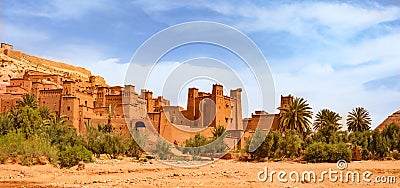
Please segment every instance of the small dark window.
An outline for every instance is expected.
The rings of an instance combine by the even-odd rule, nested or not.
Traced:
[[[225,121],[228,122],[228,118],[225,118]]]
[[[135,127],[137,128],[140,127],[144,128],[145,126],[145,124],[143,122],[139,121],[135,123]]]
[[[69,112],[71,108],[70,107],[69,105],[67,108],[67,109]]]

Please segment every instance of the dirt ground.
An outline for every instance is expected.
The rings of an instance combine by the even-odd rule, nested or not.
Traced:
[[[100,160],[93,163],[86,164],[84,170],[78,171],[76,166],[69,169],[59,169],[50,165],[39,165],[30,167],[13,164],[0,165],[0,187],[342,187],[400,187],[400,161],[364,161],[348,163],[348,168],[342,171],[340,171],[335,163],[302,164],[293,162],[239,162],[231,160],[217,160],[211,164],[200,167],[192,168],[182,168],[170,166],[156,160],[151,160],[145,163],[133,162],[129,159],[122,160]],[[337,174],[338,182],[331,182],[328,175],[325,175],[325,181],[318,182],[323,171],[329,171],[329,168],[340,173],[345,174],[349,171],[356,171],[360,173],[360,183],[356,183],[352,182],[346,183],[344,174],[341,182]],[[315,171],[317,178],[317,182],[305,180],[294,183],[289,179],[289,175],[293,170],[300,174],[305,171]],[[268,175],[272,170],[276,172],[271,183],[269,176],[266,182],[260,182],[256,175],[261,171],[265,171],[266,166],[268,169]],[[395,176],[397,183],[378,183],[374,182],[377,176],[381,177],[385,176],[388,182],[389,176]],[[277,175],[279,171],[284,171],[288,175],[282,178],[288,179],[287,183],[278,182]],[[369,178],[372,182],[368,183],[363,181],[362,175],[364,171],[369,171],[373,174]],[[297,177],[292,173],[294,179]]]

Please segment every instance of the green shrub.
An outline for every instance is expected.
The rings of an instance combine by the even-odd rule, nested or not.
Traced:
[[[369,149],[375,157],[382,159],[387,156],[387,155],[390,151],[390,145],[387,139],[383,136],[379,130],[374,130],[373,132],[372,130],[371,140],[369,143]]]
[[[212,138],[207,142],[210,142],[206,145],[205,145],[204,149],[206,153],[210,153],[213,154],[218,153],[222,153],[226,152],[229,148],[225,143],[223,140],[224,138],[225,137],[221,136],[217,138]]]
[[[400,154],[398,150],[393,150],[391,154],[391,156],[394,158],[392,159],[399,160],[400,158]]]
[[[254,159],[254,157],[259,158],[264,158],[270,155],[271,149],[273,146],[274,141],[272,135],[266,133],[259,129],[256,129],[254,133],[251,137],[246,140],[246,150]],[[262,138],[266,137],[265,138],[265,139]]]
[[[79,145],[80,146],[68,146],[67,145],[66,150],[62,151],[59,152],[59,158],[61,167],[71,167],[76,165],[80,162],[78,161],[91,162],[92,162],[92,156],[93,154],[83,146]]]
[[[305,149],[305,159],[310,162],[324,162],[329,160],[329,155],[330,145],[326,144],[328,143],[320,142],[315,142],[311,144]]]
[[[163,140],[159,139],[156,143],[156,148],[152,150],[152,153],[158,156],[159,159],[164,160],[168,159],[171,155],[172,154],[171,149],[169,143]]]
[[[12,131],[12,125],[10,120],[6,115],[0,114],[0,136],[3,135],[5,135]]]
[[[123,138],[123,136],[119,134],[111,133],[106,133],[104,139],[104,143],[105,143],[104,147],[105,155],[106,153],[108,157],[112,159],[116,159],[123,154],[125,154],[129,148],[127,139]]]
[[[389,150],[392,151],[400,149],[400,126],[394,123],[392,123],[384,128],[381,133],[383,138],[385,138],[387,141],[387,147],[389,147]]]
[[[367,147],[363,147],[361,151],[362,155],[362,159],[365,160],[369,160],[370,159],[371,153],[368,149]]]
[[[289,158],[292,157],[297,156],[299,155],[299,151],[301,147],[302,143],[302,140],[300,136],[297,131],[291,130],[286,130],[285,133],[284,141],[282,142],[286,143],[280,146],[282,146],[282,150],[285,156]]]
[[[351,151],[350,149],[345,143],[341,142],[342,143],[332,145],[330,152],[328,153],[330,157],[329,162],[336,162],[340,160],[350,161],[351,157]]]
[[[268,133],[265,137],[264,141],[261,142],[261,144],[259,143],[263,136],[262,134],[267,134],[264,132],[257,129],[252,138],[249,139],[246,143],[247,152],[252,147],[257,147],[257,142],[261,145],[252,152],[248,152],[253,157],[259,158],[263,158],[267,157],[274,158],[286,157],[288,158],[298,156],[300,155],[301,149],[303,142],[301,135],[297,131],[291,130],[286,130],[283,137],[281,132],[277,131],[273,131]],[[255,139],[254,143],[249,143],[253,137]]]
[[[31,136],[30,138],[26,139],[24,134],[19,132],[17,133],[12,132],[6,135],[0,137],[0,162],[5,161],[3,160],[11,156],[14,160],[21,159],[22,165],[33,165],[39,158],[43,156],[48,158],[49,162],[54,164],[57,160],[57,150],[55,147],[51,146],[50,142],[42,138],[36,137]]]
[[[139,131],[131,130],[131,132],[132,138],[131,138],[127,140],[128,144],[128,149],[126,153],[128,155],[126,156],[140,158],[144,151],[143,149],[145,146],[147,135],[144,133]]]
[[[351,151],[346,144],[342,143],[336,144],[329,144],[321,142],[314,142],[306,148],[305,153],[305,159],[310,162],[336,162],[339,160],[343,160],[350,161],[351,157]]]
[[[193,156],[197,156],[204,152],[205,152],[206,147],[201,147],[207,145],[209,142],[206,137],[205,137],[198,133],[199,134],[196,134],[194,138],[190,138],[186,140],[185,141],[185,146],[182,150],[183,153],[188,153]]]

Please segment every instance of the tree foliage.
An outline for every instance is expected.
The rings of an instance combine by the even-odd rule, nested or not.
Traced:
[[[370,128],[371,123],[371,119],[369,113],[365,108],[361,107],[357,107],[350,112],[349,113],[347,117],[347,121],[348,131],[352,132],[369,130]]]
[[[215,139],[216,138],[217,138],[221,136],[225,133],[226,129],[226,128],[220,125],[217,126],[212,130],[211,131]]]
[[[298,131],[302,136],[306,135],[306,131],[307,132],[311,130],[310,125],[311,124],[310,120],[312,117],[312,113],[311,108],[305,99],[296,97],[289,105],[287,108],[279,108],[279,110],[282,110],[282,114],[279,118],[279,129],[283,132],[288,129],[294,130]]]
[[[28,94],[23,95],[23,97],[21,101],[17,101],[17,107],[20,108],[25,107],[29,107],[33,109],[37,109],[38,107],[39,106],[35,95],[33,94],[28,93]]]
[[[27,165],[36,164],[39,157],[46,157],[51,163],[56,164],[57,160],[60,162],[61,167],[70,167],[75,165],[80,161],[90,162],[94,153],[98,156],[101,154],[105,154],[112,158],[116,158],[122,155],[136,156],[140,155],[143,151],[135,142],[131,137],[126,138],[119,134],[111,131],[107,132],[105,126],[100,125],[96,128],[87,125],[87,133],[81,136],[66,118],[66,116],[52,113],[51,110],[45,107],[39,107],[34,95],[28,94],[23,96],[23,100],[18,102],[18,104],[5,114],[0,114],[0,162],[8,158],[15,160],[21,160],[23,165]]]
[[[153,153],[158,156],[159,159],[164,160],[168,159],[172,154],[170,144],[167,142],[161,139],[158,139],[156,143],[156,147],[153,149],[152,153]]]
[[[326,128],[335,130],[335,131],[340,129],[341,128],[341,124],[340,126],[339,122],[342,118],[339,114],[333,111],[326,109],[322,109],[317,113],[315,121],[313,125],[314,130],[318,130],[317,131],[323,128]]]
[[[351,151],[348,146],[347,147],[345,143],[332,144],[328,144],[323,142],[314,142],[305,149],[305,159],[310,162],[336,162],[340,160],[344,160],[349,161],[351,160]]]

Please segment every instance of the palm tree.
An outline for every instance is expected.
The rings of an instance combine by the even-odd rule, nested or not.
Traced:
[[[22,119],[21,114],[21,109],[16,107],[12,107],[10,111],[7,114],[7,118],[9,119],[14,130],[16,130],[20,128],[21,128],[21,123]]]
[[[44,120],[48,120],[53,118],[53,115],[51,109],[50,109],[47,107],[40,107],[39,109],[39,113],[40,117]]]
[[[12,127],[12,125],[10,119],[6,116],[8,115],[0,114],[0,136],[2,135],[6,135],[11,131]]]
[[[117,106],[116,104],[112,105],[110,103],[107,109],[108,119],[106,127],[106,130],[109,134],[111,131],[111,127],[112,129],[111,122],[112,118],[114,118],[115,112],[115,110]]]
[[[348,131],[350,132],[354,132],[358,131],[363,132],[361,131],[370,130],[371,120],[369,113],[365,108],[361,107],[357,107],[350,112],[349,113],[347,117],[347,121]]]
[[[339,122],[342,118],[339,114],[335,112],[328,109],[323,109],[319,111],[316,116],[316,119],[313,125],[314,130],[318,130],[317,131],[323,128],[327,128],[331,129],[331,128],[336,131],[340,129],[341,128],[341,124],[340,126]]]
[[[215,139],[219,138],[221,136],[225,133],[226,128],[220,125],[217,126],[212,130],[211,131]]]
[[[295,130],[304,136],[307,131],[310,131],[310,124],[311,124],[310,120],[312,117],[312,113],[311,108],[305,99],[296,97],[289,105],[287,108],[281,108],[283,107],[277,108],[282,111],[278,120],[279,122],[279,129],[282,133],[283,132],[287,129]]]
[[[53,115],[55,116],[51,116],[50,118],[43,121],[44,125],[50,126],[53,127],[58,127],[63,126],[68,122],[70,121],[68,119],[67,121],[67,116],[65,115]]]
[[[20,108],[28,106],[29,107],[34,109],[38,108],[38,103],[35,95],[33,94],[28,93],[24,95],[23,94],[23,98],[22,100],[17,102],[17,106]]]

